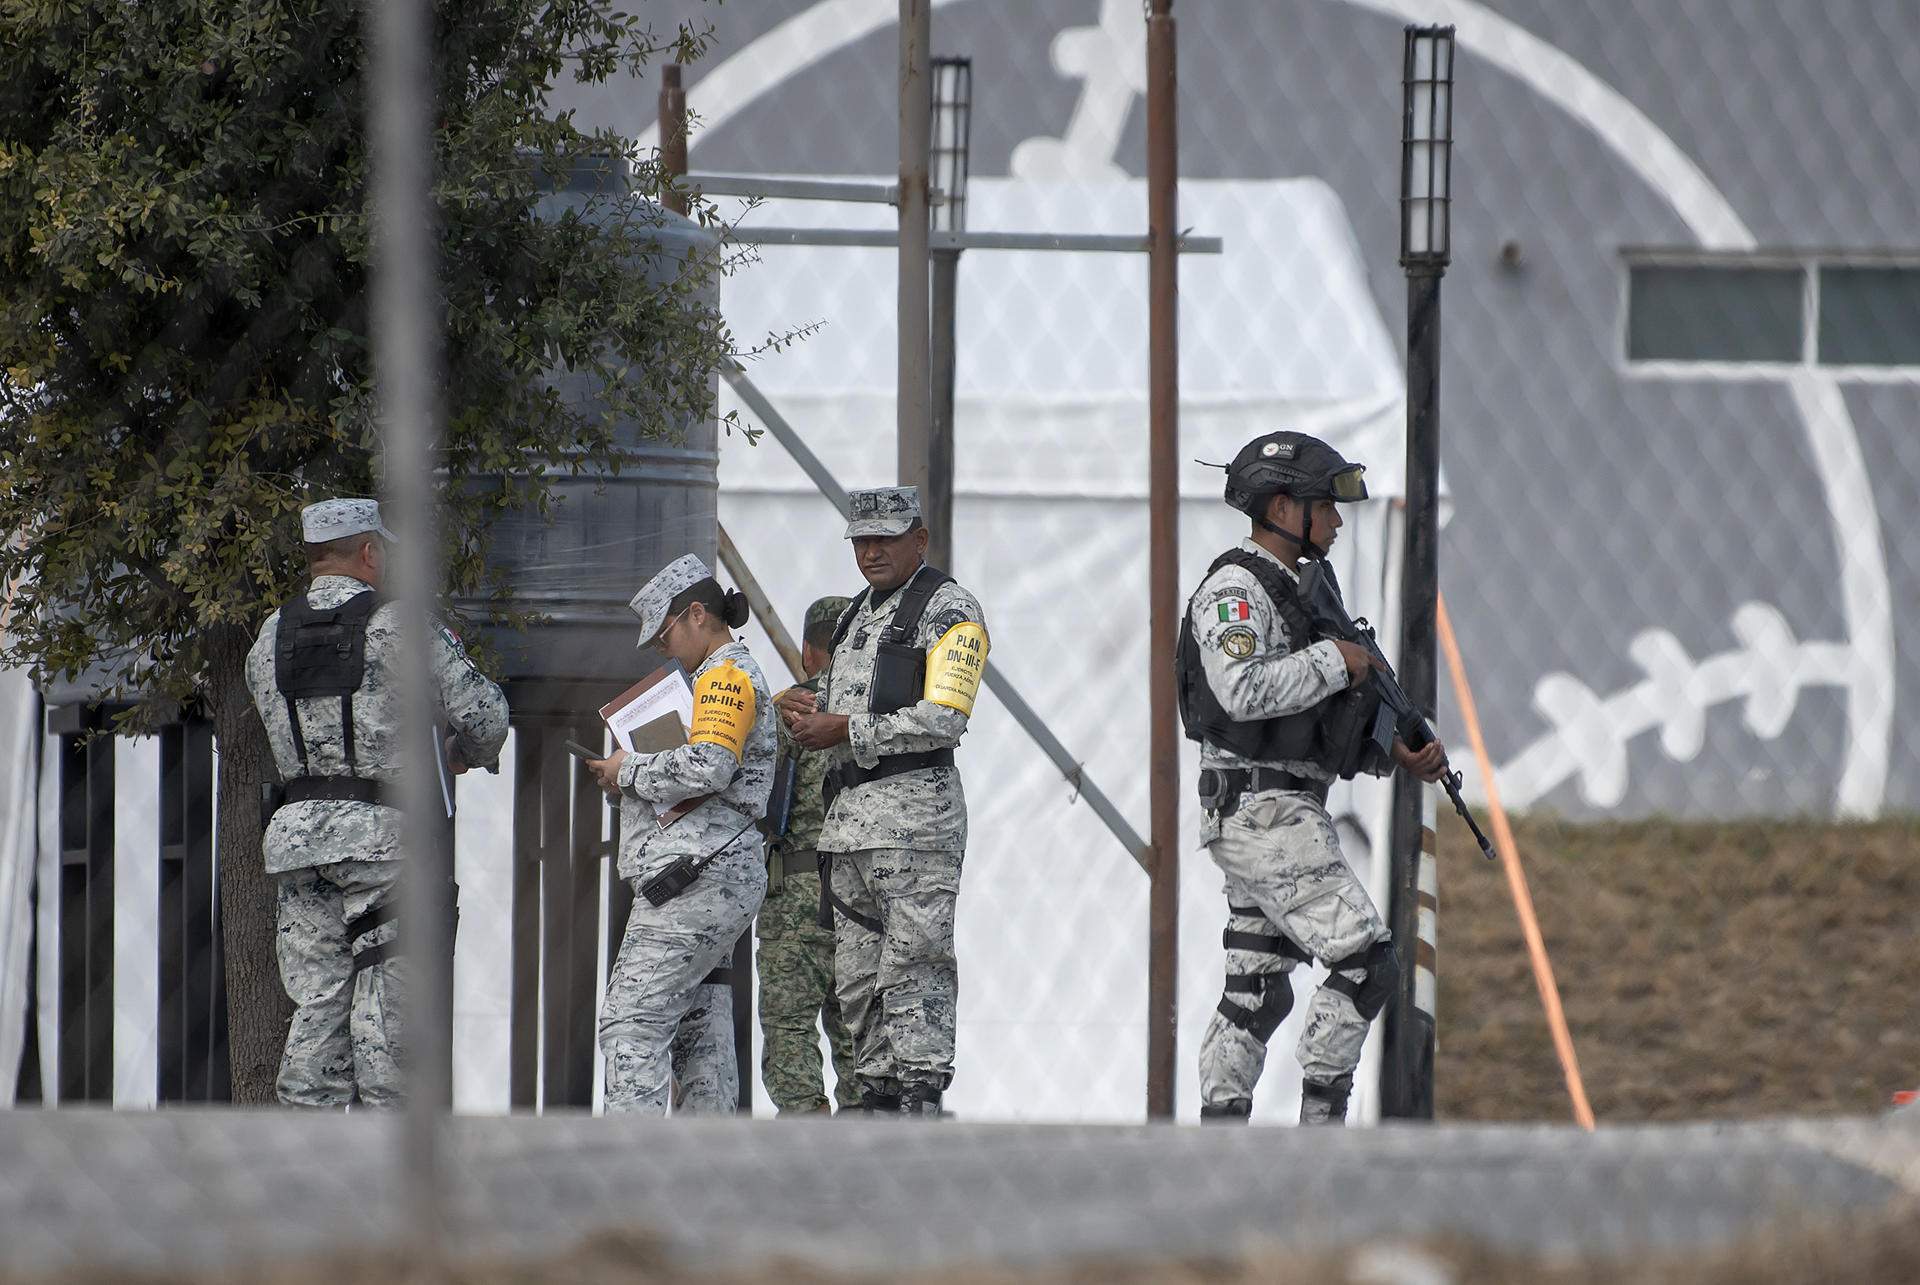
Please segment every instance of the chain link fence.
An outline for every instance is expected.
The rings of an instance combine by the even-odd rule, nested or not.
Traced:
[[[1911,937],[1920,752],[1903,730],[1920,660],[1899,645],[1920,590],[1909,517],[1920,504],[1920,142],[1902,109],[1920,90],[1920,38],[1898,0],[1773,7],[1690,0],[1571,6],[1524,0],[1224,0],[1179,6],[1181,228],[1222,248],[1181,257],[1181,591],[1245,531],[1209,465],[1276,427],[1317,433],[1366,466],[1373,499],[1351,510],[1334,558],[1352,605],[1396,651],[1403,534],[1406,294],[1398,251],[1402,26],[1441,21],[1457,28],[1452,260],[1442,286],[1440,578],[1488,752],[1472,756],[1459,693],[1442,666],[1438,721],[1474,804],[1508,809],[1599,1124],[1873,1113],[1920,1080]],[[952,566],[985,607],[995,666],[1079,766],[1069,780],[1001,701],[983,695],[959,755],[971,825],[959,911],[959,1067],[945,1104],[964,1123],[1128,1124],[1146,1115],[1148,878],[1079,792],[1092,782],[1139,834],[1147,832],[1147,266],[1144,252],[967,248],[958,265]],[[155,736],[112,736],[100,690],[2,675],[0,773],[0,1084],[16,1102],[140,1109],[228,1097],[227,983],[244,964],[223,958],[213,840],[221,746],[193,710]],[[578,689],[517,718],[497,773],[462,777],[454,844],[461,900],[453,987],[453,1108],[463,1117],[596,1110],[605,1090],[593,1023],[631,897],[610,869],[617,828],[560,747],[613,692]],[[934,53],[972,59],[966,226],[971,233],[1144,234],[1144,32],[1138,0],[935,3]],[[751,385],[843,488],[895,481],[894,250],[773,244],[778,229],[888,232],[888,204],[712,197],[742,257],[719,291]],[[893,0],[724,6],[664,0],[645,19],[711,25],[706,55],[685,67],[694,173],[894,183],[898,36]],[[1443,1120],[1567,1121],[1570,1111],[1506,881],[1441,817],[1436,1095]],[[810,601],[861,587],[835,506],[733,386],[719,385],[723,432],[646,466],[718,497],[655,514],[710,563],[722,528],[794,636]],[[1198,834],[1195,746],[1183,744],[1176,1118],[1197,1118],[1197,1043],[1221,991],[1226,898]],[[1020,1215],[1076,1190],[1043,1152],[1149,1175],[1155,1158],[1070,1129],[994,1136],[1042,1168],[981,1198],[1003,1222],[891,1248],[902,1267],[1045,1252]],[[1865,1207],[1911,1191],[1911,1158],[1814,1148],[1804,1211]],[[657,66],[552,92],[577,123],[657,147]],[[1334,792],[1344,849],[1384,914],[1389,790],[1368,780]],[[691,1149],[714,1158],[689,1189],[800,1171],[802,1146],[726,1123]],[[741,1076],[753,1116],[769,1116],[749,939],[734,956]],[[1255,1122],[1294,1118],[1303,1005],[1273,1037]],[[547,1158],[512,1171],[579,1183],[582,1209],[662,1179],[614,1164],[604,1182]],[[981,1175],[950,1150],[853,1134],[871,1162]],[[1251,1171],[1182,1154],[1183,1201],[1234,1197]],[[198,1115],[98,1142],[172,1164]],[[451,1143],[456,1163],[515,1165],[506,1130]],[[1355,1085],[1354,1122],[1379,1118],[1377,1029]],[[1673,1215],[1710,1242],[1745,1226],[1711,1202]],[[1089,1197],[1068,1250],[1153,1242],[1113,1238]],[[255,1244],[237,1217],[193,1251],[211,1263]],[[776,688],[788,674],[759,619],[743,633]],[[1691,1134],[1667,1176],[1707,1173],[1715,1143]],[[1617,1249],[1676,1188],[1648,1178]],[[858,1194],[854,1169],[837,1167],[808,1209]],[[460,1181],[455,1224],[500,1196]],[[593,1153],[592,1121],[568,1121],[569,1145]],[[1566,1215],[1548,1184],[1541,1219]]]

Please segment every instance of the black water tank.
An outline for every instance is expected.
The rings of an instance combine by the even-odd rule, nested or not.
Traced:
[[[645,581],[667,563],[690,552],[714,567],[718,534],[716,425],[710,412],[665,424],[619,423],[615,431],[621,462],[618,474],[605,466],[554,478],[552,523],[535,512],[508,512],[498,518],[488,547],[487,563],[510,583],[512,609],[541,613],[546,621],[519,631],[488,624],[480,632],[499,655],[516,713],[590,713],[591,709],[658,664],[658,657],[636,652],[638,621],[626,604]],[[649,280],[665,284],[677,280],[691,257],[711,254],[718,238],[686,218],[645,202],[636,207],[614,199],[625,179],[618,167],[590,159],[577,165],[566,187],[542,199],[541,213],[552,218],[571,210],[585,218],[639,218],[655,250],[645,259]],[[599,400],[599,384],[587,375],[558,371],[551,381],[574,405],[589,406]],[[719,310],[717,275],[687,296],[688,306]],[[460,605],[474,620],[485,616],[485,604],[470,600]]]

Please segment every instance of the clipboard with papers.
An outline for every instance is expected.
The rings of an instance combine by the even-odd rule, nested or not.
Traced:
[[[618,746],[630,753],[647,754],[660,753],[686,744],[693,711],[693,690],[686,669],[675,661],[660,667],[604,705],[598,711]],[[703,795],[671,805],[654,805],[657,820],[664,826],[686,814],[710,796]]]

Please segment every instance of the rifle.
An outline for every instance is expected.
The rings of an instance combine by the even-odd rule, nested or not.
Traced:
[[[1356,621],[1348,614],[1332,566],[1324,559],[1314,559],[1300,574],[1302,593],[1318,626],[1332,636],[1364,647],[1375,662],[1366,679],[1394,717],[1395,733],[1411,750],[1418,752],[1436,739],[1430,722],[1406,695],[1377,643],[1374,629],[1364,619]],[[1472,833],[1487,860],[1494,859],[1494,850],[1468,809],[1460,791],[1462,776],[1458,771],[1444,770],[1438,782]]]

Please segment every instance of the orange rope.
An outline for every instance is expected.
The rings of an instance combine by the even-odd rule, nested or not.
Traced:
[[[1437,601],[1437,637],[1444,651],[1470,742],[1484,785],[1493,828],[1493,839],[1508,881],[1558,1058],[1562,1067],[1576,1122],[1591,1132],[1596,1124],[1587,1097],[1555,980],[1506,813],[1500,801],[1494,770],[1487,752],[1461,656],[1443,599]]]

